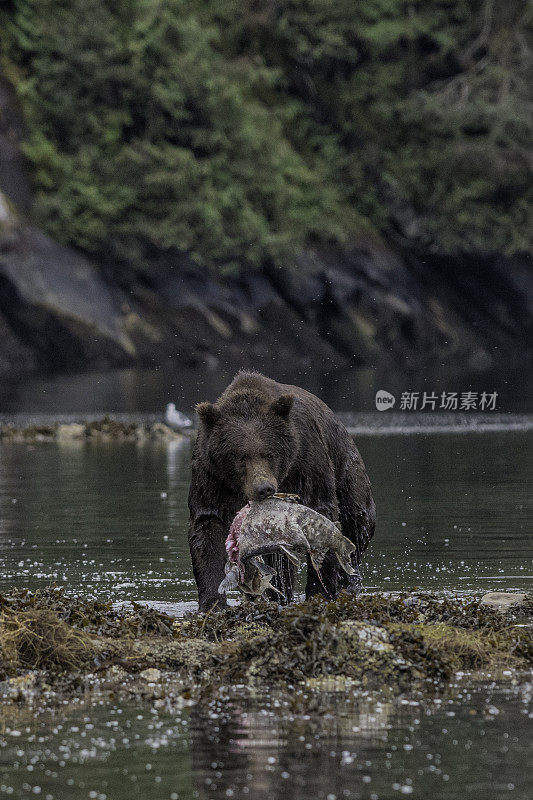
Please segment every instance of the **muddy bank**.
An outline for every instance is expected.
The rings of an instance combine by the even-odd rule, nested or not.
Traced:
[[[273,603],[245,603],[224,612],[192,615],[178,620],[138,604],[118,611],[111,604],[66,597],[61,590],[54,588],[34,593],[21,590],[0,597],[0,696],[3,703],[21,703],[39,709],[73,701],[117,695],[170,705],[207,700],[236,692],[261,695],[276,691],[297,704],[326,691],[378,691],[394,695],[412,691],[432,693],[444,690],[457,672],[477,672],[519,681],[531,675],[533,660],[532,598],[527,596],[504,613],[474,600],[443,598],[426,594],[366,595],[356,599],[344,596],[329,604],[321,598],[283,610]]]
[[[98,420],[83,422],[76,422],[33,425],[21,427],[10,424],[0,424],[0,440],[23,442],[59,441],[134,441],[141,442],[149,440],[158,441],[171,441],[183,438],[185,432],[175,430],[161,422],[143,423],[132,421],[128,422],[120,421],[107,416]]]

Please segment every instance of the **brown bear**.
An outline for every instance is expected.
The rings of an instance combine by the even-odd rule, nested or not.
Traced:
[[[375,529],[375,508],[369,480],[361,457],[346,429],[327,406],[313,394],[295,386],[281,384],[255,372],[240,372],[215,403],[202,402],[196,408],[201,422],[193,450],[191,483],[189,495],[189,541],[194,574],[198,589],[200,610],[226,605],[225,595],[218,594],[218,587],[224,576],[225,558],[225,540],[235,514],[250,499],[263,499],[279,491],[298,494],[302,503],[341,524],[342,532],[358,547],[354,558],[355,576],[349,576],[341,570],[333,553],[327,554],[319,576],[308,563],[306,598],[320,592],[333,599],[342,588],[356,593],[361,583],[358,567]],[[290,575],[282,584],[289,602],[292,598]],[[290,570],[288,560],[282,569]]]

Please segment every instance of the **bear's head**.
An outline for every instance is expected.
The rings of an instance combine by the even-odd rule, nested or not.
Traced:
[[[249,500],[265,499],[278,491],[278,487],[286,476],[294,459],[296,451],[296,437],[291,417],[294,395],[282,395],[270,404],[255,408],[246,402],[221,408],[208,402],[200,403],[196,408],[201,421],[206,453],[210,468],[225,485],[238,494],[242,494]]]

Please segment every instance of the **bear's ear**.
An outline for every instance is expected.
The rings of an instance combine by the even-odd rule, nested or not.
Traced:
[[[201,421],[207,429],[211,429],[220,417],[220,413],[211,402],[201,402],[196,407],[196,411]]]
[[[294,395],[285,394],[281,396],[274,401],[270,407],[270,412],[275,414],[285,419],[287,418],[292,408],[295,399]]]

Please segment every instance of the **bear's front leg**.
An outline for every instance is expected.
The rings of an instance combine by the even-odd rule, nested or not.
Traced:
[[[220,517],[215,514],[200,514],[190,522],[188,538],[193,567],[193,572],[198,589],[199,601],[199,610],[204,612],[216,605],[220,608],[226,607],[227,603],[225,594],[219,594],[218,588],[225,575],[225,563],[226,559],[225,542],[227,531]]]

